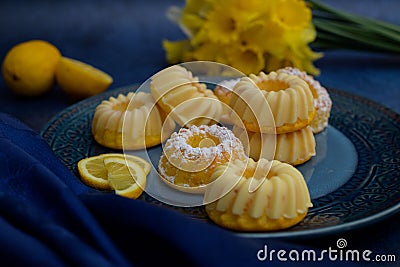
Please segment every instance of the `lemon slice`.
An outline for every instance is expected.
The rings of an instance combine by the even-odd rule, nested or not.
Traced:
[[[82,181],[87,185],[93,187],[97,189],[106,190],[110,190],[114,189],[110,185],[108,179],[109,174],[105,164],[105,159],[112,159],[118,158],[120,163],[127,165],[135,164],[141,169],[146,177],[150,171],[151,167],[150,163],[140,157],[133,155],[118,153],[108,153],[94,156],[83,159],[78,162],[78,170]]]
[[[104,162],[105,155],[98,155],[100,156],[95,156],[83,159],[78,162],[78,169],[81,179],[86,185],[99,189],[106,190],[110,190],[111,188],[108,182],[108,173],[105,167]]]
[[[106,73],[90,65],[80,61],[65,57],[61,57],[56,69],[55,73],[57,82],[60,87],[64,91],[69,95],[76,98],[84,98],[92,96],[100,93],[106,90],[110,86],[113,81],[112,77]]]
[[[127,161],[119,157],[108,157],[104,159],[104,164],[108,172],[108,181],[111,188],[114,189],[116,194],[126,197],[131,198],[138,198],[142,193],[146,185],[146,176],[142,168],[136,163],[131,161]]]
[[[148,175],[151,169],[151,166],[149,162],[142,158],[138,156],[127,154],[113,153],[110,153],[106,154],[101,154],[107,157],[118,157],[126,159],[128,161],[134,162],[135,163],[139,165],[143,170],[146,176]]]

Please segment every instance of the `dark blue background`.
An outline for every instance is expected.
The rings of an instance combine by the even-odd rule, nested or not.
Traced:
[[[32,39],[45,39],[59,48],[63,55],[77,59],[98,67],[111,75],[115,79],[109,90],[123,86],[143,82],[152,75],[167,66],[161,43],[163,39],[175,40],[184,37],[178,27],[166,19],[165,12],[167,7],[174,4],[182,6],[184,1],[159,0],[149,1],[113,1],[109,0],[93,1],[29,1],[0,1],[0,59],[2,60],[9,49],[18,43]],[[326,55],[315,63],[322,70],[318,80],[325,86],[339,89],[369,98],[400,113],[400,55],[391,55],[345,51],[324,51]],[[324,249],[335,244],[336,240],[340,237],[346,238],[351,248],[372,250],[376,253],[390,253],[399,256],[400,246],[399,214],[378,223],[361,229],[326,237],[297,240],[292,240],[298,244],[316,245]],[[64,93],[57,89],[39,97],[31,98],[18,97],[11,93],[0,79],[0,111],[16,117],[38,132],[52,116],[73,103]],[[400,25],[400,1],[392,0],[381,0],[335,1],[331,0],[326,2],[346,10],[395,23]]]

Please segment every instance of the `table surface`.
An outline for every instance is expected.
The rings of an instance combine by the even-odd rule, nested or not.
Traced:
[[[183,5],[184,1],[106,1],[20,1],[2,1],[0,5],[0,35],[3,39],[0,43],[0,59],[3,59],[8,50],[15,44],[32,39],[44,39],[56,45],[63,55],[77,59],[98,67],[108,73],[115,79],[108,91],[127,85],[142,83],[152,75],[167,66],[161,43],[163,39],[175,40],[183,37],[182,31],[165,17],[166,8],[171,5]],[[315,63],[322,70],[318,80],[327,87],[339,89],[365,97],[400,113],[400,55],[378,54],[363,52],[341,51],[324,51],[324,57]],[[293,241],[302,244],[310,244],[324,248],[334,245],[339,237],[345,238],[353,249],[369,249],[377,253],[388,253],[400,255],[400,229],[397,224],[400,218],[398,214],[379,222],[359,229],[324,237],[302,239]],[[17,96],[10,92],[0,79],[0,112],[5,112],[19,119],[35,130],[39,132],[49,119],[65,108],[74,103],[58,88],[39,97],[27,98]],[[394,23],[400,24],[400,1],[359,0],[355,1],[331,1],[323,1],[345,10]]]

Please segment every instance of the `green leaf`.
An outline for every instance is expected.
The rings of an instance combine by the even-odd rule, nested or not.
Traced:
[[[317,30],[317,40],[314,44],[321,47],[329,47],[355,49],[363,50],[368,49],[383,52],[391,52],[400,53],[400,26],[371,19],[355,15],[338,10],[322,4],[316,0],[309,0],[313,9],[313,23]]]
[[[317,0],[308,0],[312,5],[312,9],[324,12],[339,19],[346,20],[346,21],[371,27],[378,29],[392,31],[396,33],[400,34],[400,26],[382,21],[361,16],[353,14],[338,10],[323,4]]]

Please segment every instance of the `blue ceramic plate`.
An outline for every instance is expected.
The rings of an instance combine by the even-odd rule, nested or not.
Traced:
[[[330,234],[351,229],[372,223],[391,215],[400,210],[400,115],[384,107],[369,100],[337,90],[329,89],[333,103],[329,128],[316,136],[317,148],[317,155],[306,163],[298,167],[306,179],[314,207],[310,209],[306,218],[299,224],[289,229],[275,232],[237,233],[243,236],[252,237],[295,237]],[[41,133],[55,153],[78,178],[77,162],[84,157],[115,151],[98,145],[91,136],[91,123],[95,108],[101,101],[113,96],[135,90],[137,85],[110,91],[82,101],[66,109],[57,115],[43,128]],[[201,220],[208,220],[203,207],[181,207],[166,205],[162,201],[163,190],[173,190],[160,182],[154,167],[148,177],[149,186],[139,199],[176,210]],[[158,146],[148,150],[147,157],[156,167],[162,148]],[[94,191],[82,183],[82,191]]]

